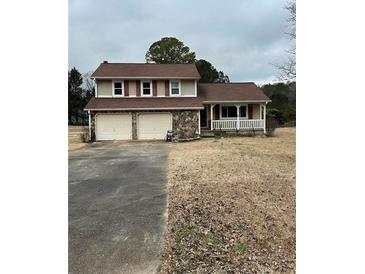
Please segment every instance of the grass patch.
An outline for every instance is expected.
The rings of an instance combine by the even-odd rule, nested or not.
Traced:
[[[212,235],[206,235],[202,234],[202,239],[203,237],[204,242],[206,245],[211,247],[215,249],[219,248],[222,244],[221,241],[216,238]]]
[[[233,246],[233,250],[237,253],[243,253],[246,249],[247,248],[245,244],[243,243],[239,243]]]
[[[244,231],[245,229],[244,225],[243,224],[239,224],[238,227],[238,228],[240,231]]]
[[[198,229],[198,227],[194,224],[191,224],[187,225],[178,230],[177,235],[179,239],[180,237],[180,239],[188,236],[195,233]]]

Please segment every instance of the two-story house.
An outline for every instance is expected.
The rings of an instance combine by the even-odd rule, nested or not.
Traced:
[[[93,140],[141,140],[164,139],[168,130],[174,130],[180,138],[191,138],[200,135],[201,130],[222,131],[253,129],[257,131],[265,132],[266,105],[270,100],[253,82],[243,83],[199,84],[200,75],[194,64],[156,64],[134,63],[109,63],[104,61],[91,76],[95,82],[95,97],[90,100],[85,109],[89,114],[89,132]]]

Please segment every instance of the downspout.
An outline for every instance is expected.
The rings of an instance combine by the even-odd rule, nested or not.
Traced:
[[[264,124],[264,132],[266,135],[266,107],[267,101],[264,106],[264,118],[263,116]]]
[[[88,128],[89,136],[89,140],[90,142],[92,138],[91,137],[91,113],[89,109],[88,112],[88,116],[89,124]]]

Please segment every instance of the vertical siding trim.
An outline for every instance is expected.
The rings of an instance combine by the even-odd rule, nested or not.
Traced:
[[[169,80],[165,80],[165,96],[169,96]]]
[[[154,80],[152,82],[152,92],[154,97],[158,96],[157,95],[157,82],[158,81]]]
[[[136,80],[136,96],[141,96],[141,85],[140,80]]]

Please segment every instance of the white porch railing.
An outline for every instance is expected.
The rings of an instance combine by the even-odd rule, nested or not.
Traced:
[[[221,129],[225,130],[230,129],[236,129],[237,127],[237,120],[213,120],[213,129]]]
[[[218,130],[225,130],[246,129],[264,129],[264,120],[258,119],[248,119],[246,120],[238,120],[240,121],[234,120],[213,120],[212,123],[213,129]],[[239,122],[239,128],[237,124],[237,123]]]

